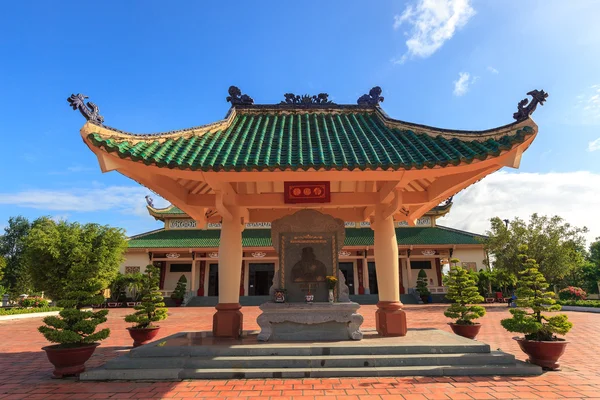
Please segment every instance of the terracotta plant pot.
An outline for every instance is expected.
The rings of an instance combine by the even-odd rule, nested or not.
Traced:
[[[478,322],[473,325],[465,325],[452,323],[448,323],[455,334],[463,337],[471,339],[475,339],[480,330],[481,326]]]
[[[160,327],[153,327],[149,328],[127,328],[132,339],[134,340],[133,347],[138,347],[142,345],[146,344],[154,339],[157,335],[159,331]]]
[[[58,345],[52,345],[41,348],[46,352],[48,359],[55,368],[53,372],[53,377],[56,378],[73,375],[78,376],[80,373],[85,371],[85,362],[91,357],[99,343],[95,343],[78,347],[63,348]]]
[[[173,300],[175,304],[176,307],[180,307],[182,305],[183,301],[183,299],[173,298]]]
[[[420,297],[423,303],[426,304],[430,301],[427,300],[429,300],[429,296],[425,295],[421,295]]]
[[[560,364],[556,361],[561,357],[565,350],[568,342],[563,340],[555,341],[532,341],[516,337],[512,339],[517,341],[522,351],[529,356],[528,361],[529,362],[548,370],[559,370]]]

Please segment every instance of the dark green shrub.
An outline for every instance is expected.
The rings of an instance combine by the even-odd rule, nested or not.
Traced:
[[[554,334],[564,335],[572,328],[572,324],[564,314],[548,317],[541,312],[557,311],[561,309],[560,305],[556,304],[555,294],[547,290],[549,286],[543,274],[539,272],[536,261],[526,256],[527,246],[519,246],[520,253],[519,258],[524,269],[519,274],[516,295],[518,308],[510,310],[512,317],[501,321],[502,326],[510,332],[516,332],[525,334],[525,339],[539,341],[551,341],[558,340]],[[530,312],[522,308],[530,308]]]
[[[63,309],[59,307],[41,307],[39,308],[20,308],[4,309],[0,309],[0,316],[24,314],[35,313],[59,311]]]
[[[152,265],[148,265],[140,285],[139,289],[142,300],[140,305],[135,306],[136,312],[125,317],[125,321],[135,324],[134,328],[140,329],[153,327],[153,322],[157,322],[167,318],[167,311],[159,286],[160,270]]]
[[[428,282],[427,275],[425,271],[426,270],[421,269],[418,274],[418,275],[416,283],[416,289],[419,294],[419,296],[428,296],[430,295],[430,291],[428,289]]]
[[[49,301],[39,297],[30,297],[19,300],[19,307],[26,308],[32,307],[33,308],[48,307],[49,305]]]
[[[462,325],[474,325],[472,321],[485,315],[485,309],[481,306],[472,304],[483,302],[484,298],[479,294],[477,284],[472,275],[465,269],[453,263],[445,282],[448,289],[447,298],[454,302],[444,313],[445,316],[456,320],[455,323]]]
[[[178,281],[175,289],[171,295],[171,298],[175,300],[183,300],[185,296],[187,284],[187,278],[183,275],[182,274]]]

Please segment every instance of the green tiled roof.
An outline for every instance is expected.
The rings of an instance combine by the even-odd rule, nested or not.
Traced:
[[[185,215],[186,213],[178,207],[172,205],[168,207],[160,209],[151,208],[151,211],[157,214],[166,215]]]
[[[337,110],[309,109],[290,112],[279,112],[273,109],[240,108],[228,125],[217,125],[202,134],[194,134],[193,130],[183,133],[164,137],[115,135],[109,136],[104,133],[90,133],[87,137],[91,144],[117,154],[121,157],[162,167],[209,171],[290,170],[324,169],[328,170],[357,169],[361,170],[388,169],[393,170],[455,165],[496,156],[522,142],[535,131],[530,127],[524,126],[520,129],[504,129],[507,135],[491,137],[480,141],[474,140],[478,132],[457,132],[437,130],[437,136],[423,132],[430,128],[413,125],[414,129],[399,129],[374,109],[356,108]],[[455,133],[461,133],[460,138],[456,137]]]
[[[129,241],[129,248],[218,248],[220,230],[160,230],[132,237]],[[440,226],[430,227],[396,228],[397,241],[399,245],[441,245],[464,244],[481,244],[477,239],[480,235],[470,233]],[[271,247],[271,231],[267,229],[245,229],[242,234],[242,247]],[[369,228],[347,228],[345,246],[372,246],[374,242],[373,231]]]

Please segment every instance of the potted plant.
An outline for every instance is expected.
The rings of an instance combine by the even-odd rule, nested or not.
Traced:
[[[151,341],[158,333],[160,327],[152,323],[167,319],[167,310],[161,293],[159,287],[159,278],[160,274],[159,269],[149,264],[146,268],[145,274],[141,280],[138,290],[142,298],[141,304],[134,307],[136,312],[125,317],[125,321],[136,324],[133,327],[127,328],[131,337],[134,340],[133,347],[138,347]]]
[[[185,296],[187,283],[187,279],[186,279],[185,275],[181,275],[181,276],[178,281],[175,289],[171,295],[171,297],[174,301],[176,306],[179,307],[183,302]]]
[[[334,301],[334,290],[336,285],[338,281],[337,277],[333,276],[326,276],[326,279],[328,287],[328,299],[329,303],[333,303]]]
[[[547,291],[549,286],[544,277],[539,271],[536,261],[526,256],[527,246],[519,246],[520,253],[519,257],[523,266],[524,270],[520,272],[516,292],[518,308],[509,310],[513,317],[501,321],[502,326],[510,332],[524,333],[524,338],[515,337],[522,351],[529,356],[528,361],[545,369],[555,370],[559,368],[558,360],[564,352],[568,342],[563,339],[556,337],[556,334],[565,335],[572,328],[572,324],[564,314],[552,316],[543,315],[542,312],[558,311],[562,307],[556,303],[554,292]]]
[[[448,323],[455,334],[471,339],[475,338],[479,332],[481,325],[472,321],[484,316],[486,312],[484,307],[473,304],[483,302],[483,298],[479,293],[477,285],[471,274],[465,269],[457,265],[457,260],[450,269],[448,276],[446,277],[445,284],[448,288],[446,297],[453,302],[444,313],[446,317],[455,319],[455,322]]]
[[[58,301],[58,306],[63,307],[58,316],[48,316],[43,319],[45,325],[38,328],[47,340],[58,344],[47,346],[42,348],[46,353],[49,360],[54,366],[53,377],[60,378],[70,375],[77,375],[85,370],[85,363],[93,354],[100,341],[105,339],[109,336],[110,330],[106,328],[96,332],[96,327],[107,320],[108,310],[92,311],[83,311],[82,308],[91,304],[103,302],[103,296],[98,294],[89,295],[85,287],[66,292],[65,299]]]
[[[431,293],[428,289],[428,285],[427,276],[425,270],[421,269],[418,274],[418,276],[416,284],[416,289],[423,303],[428,303],[429,297]]]

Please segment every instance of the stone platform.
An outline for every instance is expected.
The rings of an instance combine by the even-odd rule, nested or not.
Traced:
[[[262,331],[257,336],[259,341],[279,341],[283,340],[288,341],[361,340],[363,335],[360,329],[364,319],[357,311],[361,305],[352,302],[336,303],[274,303],[268,302],[260,306],[262,313],[256,320]]]
[[[490,351],[489,345],[435,329],[409,329],[406,337],[380,337],[376,331],[363,331],[363,341],[298,342],[294,341],[259,342],[257,332],[246,332],[241,339],[214,338],[210,332],[182,332],[132,350],[127,354],[107,362],[103,367],[82,373],[79,379],[92,381],[109,380],[163,380],[174,381],[186,379],[286,378],[332,377],[423,376],[452,376],[505,375],[516,376],[539,375],[543,372],[539,367],[518,361],[512,355],[498,351]]]

